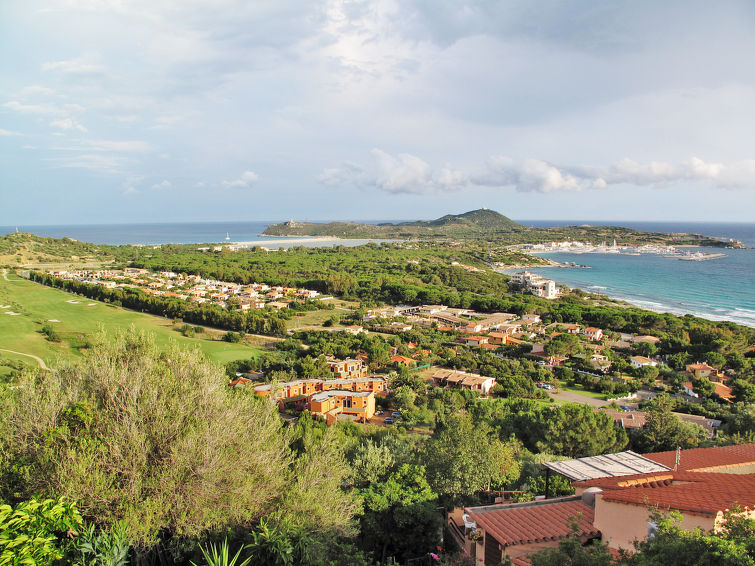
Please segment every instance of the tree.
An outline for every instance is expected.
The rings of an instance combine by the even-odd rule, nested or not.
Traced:
[[[366,511],[362,521],[362,539],[366,548],[376,551],[383,564],[389,555],[403,564],[406,559],[421,556],[435,549],[440,540],[442,524],[442,519],[436,508],[437,495],[433,492],[425,477],[425,469],[421,466],[404,464],[389,475],[385,481],[372,484],[361,491]]]
[[[361,487],[377,483],[383,479],[395,463],[393,452],[387,442],[376,442],[369,438],[368,440],[356,448],[351,459],[352,477],[352,481],[354,485]]]
[[[737,510],[726,514],[724,527],[720,534],[698,530],[688,531],[682,530],[678,525],[682,518],[680,513],[674,512],[668,517],[655,516],[658,527],[657,534],[651,539],[637,544],[637,553],[629,557],[625,563],[629,566],[687,566],[693,564],[701,566],[755,566],[755,521],[737,515]]]
[[[569,356],[581,353],[583,348],[582,343],[576,334],[560,334],[545,345],[545,351],[548,356],[561,355]]]
[[[446,418],[446,422],[437,426],[431,438],[427,441],[424,452],[424,459],[426,463],[428,480],[436,492],[451,499],[471,495],[491,487],[498,487],[518,478],[519,470],[512,449],[499,440],[490,426],[485,423],[474,424],[469,414],[463,413]]]
[[[606,413],[594,411],[590,406],[569,403],[559,407],[547,408],[536,413],[531,434],[535,434],[537,451],[577,458],[596,455],[623,449],[627,443],[626,433],[614,425],[612,417]]]
[[[647,410],[646,425],[632,435],[632,446],[641,453],[673,450],[678,447],[685,448],[693,447],[706,438],[707,434],[703,428],[693,423],[685,423],[672,413],[672,400],[667,394],[663,393],[654,398]]]
[[[393,391],[393,396],[394,402],[397,408],[403,411],[413,409],[415,406],[414,402],[417,396],[415,392],[408,385],[402,385]]]

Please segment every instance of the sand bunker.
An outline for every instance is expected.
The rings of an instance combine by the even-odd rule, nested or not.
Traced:
[[[5,314],[12,316],[17,316],[21,314],[22,313],[18,313],[10,311],[6,311]]]
[[[86,305],[90,307],[93,306],[94,306],[98,303],[90,303]]]
[[[74,300],[68,300],[65,302],[72,304],[80,304],[80,301]]]
[[[49,319],[48,322],[52,322],[55,323],[60,322],[60,320],[54,319]]]

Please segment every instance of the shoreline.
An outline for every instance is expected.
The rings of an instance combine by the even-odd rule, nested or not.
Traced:
[[[327,244],[338,245],[345,245],[350,242],[356,242],[358,246],[366,243],[377,242],[392,241],[387,239],[377,238],[342,238],[326,236],[303,236],[294,238],[282,239],[286,237],[277,237],[277,239],[230,242],[214,245],[223,245],[234,246],[238,248],[246,248],[258,246],[266,248],[265,244],[280,246],[282,244],[298,245],[311,243],[323,245]]]

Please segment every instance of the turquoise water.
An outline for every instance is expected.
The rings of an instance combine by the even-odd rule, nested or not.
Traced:
[[[581,254],[555,253],[542,255],[559,262],[572,262],[590,266],[590,269],[568,268],[544,268],[530,270],[566,285],[624,300],[641,307],[656,311],[678,314],[690,314],[714,320],[726,320],[755,327],[755,287],[753,280],[755,261],[755,249],[738,250],[727,249],[722,251],[727,257],[698,262],[681,260],[654,255],[626,256],[615,254]]]

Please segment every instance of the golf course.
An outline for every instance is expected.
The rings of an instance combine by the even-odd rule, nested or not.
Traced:
[[[3,270],[0,280],[0,361],[21,363],[30,367],[54,367],[57,363],[77,358],[87,346],[91,335],[102,330],[110,332],[131,327],[153,334],[158,345],[165,346],[172,342],[187,348],[199,348],[210,360],[222,364],[233,360],[255,358],[263,347],[244,343],[230,343],[222,340],[225,331],[206,329],[196,333],[194,337],[183,336],[179,330],[180,325],[164,318],[128,310],[112,305],[92,300],[25,280],[12,272]]]

